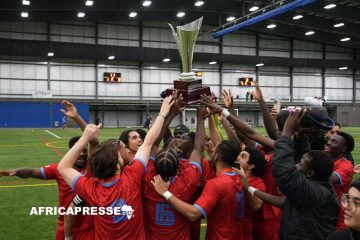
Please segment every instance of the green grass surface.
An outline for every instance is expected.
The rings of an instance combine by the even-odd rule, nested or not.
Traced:
[[[57,225],[57,216],[30,216],[31,207],[50,206],[57,206],[58,202],[57,185],[53,185],[31,186],[23,187],[19,185],[31,185],[47,183],[55,183],[55,181],[47,181],[32,179],[22,179],[15,177],[0,177],[0,239],[11,239],[15,240],[32,239],[44,239],[42,240],[54,239]],[[81,134],[81,131],[77,129],[48,129],[61,138],[59,139],[49,134],[42,129],[4,129],[0,129],[0,169],[8,169],[20,167],[27,167],[38,168],[54,162],[58,162],[60,158],[55,151],[44,143],[44,140],[57,148],[60,152],[65,153],[67,149],[67,142],[69,138]],[[121,130],[117,129],[102,129],[100,139],[118,138]],[[360,128],[343,128],[342,130],[353,135],[356,141],[356,146],[360,145]],[[355,148],[353,155],[357,164],[360,154],[360,148]],[[201,239],[205,238],[206,227],[202,227],[201,232]],[[266,132],[260,127],[257,131],[262,134]],[[14,186],[10,188],[4,186]],[[39,138],[40,134],[43,139]]]

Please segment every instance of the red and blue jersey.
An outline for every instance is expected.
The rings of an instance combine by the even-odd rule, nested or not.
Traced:
[[[255,213],[248,204],[249,203],[246,203],[245,208],[244,219],[243,217],[242,224],[243,240],[252,240],[253,238],[253,221],[254,213]],[[266,187],[264,183],[263,179],[262,179],[258,177],[249,176],[247,179],[250,185],[251,186],[261,191],[266,192]]]
[[[340,208],[339,213],[339,217],[337,225],[337,230],[345,229],[346,225],[344,223],[344,209],[342,206],[341,202],[341,198],[343,194],[348,193],[354,172],[354,167],[351,162],[351,161],[345,158],[340,158],[334,162],[334,173],[338,176],[339,180],[338,182],[334,183],[333,184],[334,187],[337,195]]]
[[[204,217],[207,217],[207,228],[206,239],[220,239],[224,240],[229,239],[242,239],[242,219],[244,215],[245,201],[242,183],[239,176],[235,172],[229,171],[230,172],[225,172],[207,181],[200,197],[196,201],[194,205],[202,213]]]
[[[145,224],[146,234],[148,240],[162,240],[173,239],[186,240],[190,239],[190,221],[178,212],[161,196],[156,192],[151,182],[157,173],[155,169],[154,160],[150,158],[148,166],[148,171],[144,178],[143,190],[143,201]],[[187,167],[179,171],[177,175],[173,178],[171,180],[169,191],[178,198],[188,203],[193,203],[193,197],[202,173],[202,168],[199,163],[190,161]]]
[[[66,183],[59,172],[58,173],[57,167],[58,163],[54,163],[40,168],[43,179],[48,180],[56,180],[58,185],[59,207],[63,207],[68,208],[76,194],[74,192]],[[93,216],[85,215],[78,215],[75,220],[73,231],[82,230],[94,227]],[[58,231],[64,231],[64,216],[60,215],[58,219]],[[79,172],[84,176],[88,177],[91,175],[84,169]]]
[[[104,182],[93,177],[87,178],[79,175],[73,180],[72,189],[91,206],[96,207],[113,207],[121,208],[123,214],[119,215],[98,215],[94,217],[95,227],[95,239],[104,240],[111,239],[122,240],[135,239],[133,240],[145,239],[145,235],[143,219],[143,213],[141,191],[142,179],[146,170],[146,166],[144,161],[140,159],[134,159],[134,161],[131,165],[127,166],[121,174],[114,177],[111,182]]]

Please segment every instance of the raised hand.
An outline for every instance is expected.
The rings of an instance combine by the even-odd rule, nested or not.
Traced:
[[[207,108],[203,105],[201,104],[197,109],[197,118],[203,120],[205,120],[209,114],[208,113]]]
[[[250,94],[259,102],[264,100],[263,97],[261,90],[258,84],[259,83],[255,83],[255,93],[253,90]]]
[[[178,94],[178,93],[175,89],[172,94],[172,99],[174,102],[174,103],[170,110],[171,114],[175,115],[175,116],[181,113],[186,108],[181,105],[181,101],[183,100],[182,94]]]
[[[305,115],[307,111],[307,109],[305,109],[302,111],[301,111],[297,109],[295,110],[290,112],[288,117],[284,125],[282,135],[285,136],[291,137],[294,132],[300,127],[300,124]]]
[[[170,183],[171,182],[165,182],[160,175],[156,175],[151,182],[154,187],[154,188],[158,194],[162,195],[169,189]]]
[[[173,96],[171,95],[167,97],[163,100],[163,101],[160,111],[160,113],[159,114],[164,117],[166,117],[168,114],[172,106],[172,105],[176,102],[171,100],[173,100]]]
[[[67,110],[61,109],[60,111],[66,116],[72,118],[74,118],[78,116],[78,112],[75,106],[70,102],[66,100],[62,100],[61,102],[65,108]]]
[[[201,95],[201,103],[206,106],[207,106],[209,111],[208,115],[216,113],[220,113],[223,109],[224,108],[218,105],[219,104],[214,103],[211,97],[206,95]]]
[[[101,122],[99,125],[89,124],[86,127],[83,132],[82,137],[89,141],[96,139],[98,137],[100,130],[100,129],[102,126]]]
[[[221,96],[224,103],[225,107],[229,109],[232,108],[233,108],[233,97],[231,92],[230,89],[228,91],[224,90],[223,91]]]

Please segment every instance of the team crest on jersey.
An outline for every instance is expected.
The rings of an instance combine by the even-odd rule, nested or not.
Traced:
[[[135,211],[129,204],[128,206],[126,202],[124,199],[120,198],[116,200],[111,204],[112,209],[116,207],[121,209],[121,210],[120,214],[117,214],[113,216],[113,219],[114,223],[117,223],[129,220],[134,217],[134,211]]]

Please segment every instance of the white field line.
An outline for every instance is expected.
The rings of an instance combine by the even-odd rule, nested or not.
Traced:
[[[46,132],[49,134],[50,134],[59,139],[62,138],[53,133],[47,130],[43,130]]]

